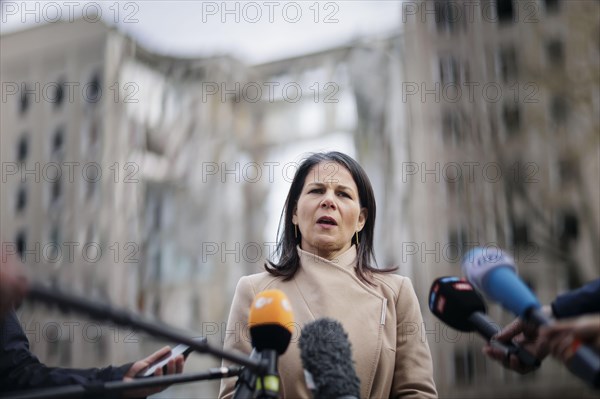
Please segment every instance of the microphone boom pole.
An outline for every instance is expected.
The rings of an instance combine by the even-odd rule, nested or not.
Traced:
[[[182,383],[225,378],[239,375],[241,371],[240,367],[235,366],[233,367],[226,367],[212,368],[205,372],[190,374],[161,376],[157,377],[150,377],[129,381],[110,381],[108,382],[66,386],[32,392],[19,393],[14,395],[4,396],[4,399],[54,399],[73,398],[91,395],[104,395],[128,390],[148,388],[168,385]]]
[[[115,308],[109,305],[94,302],[88,299],[46,287],[38,283],[33,283],[30,288],[28,298],[46,304],[56,304],[62,311],[71,310],[86,314],[94,319],[102,321],[109,321],[115,324],[146,332],[150,335],[186,345],[200,353],[206,353],[218,358],[224,359],[260,372],[264,372],[265,364],[243,355],[226,351],[209,346],[206,339],[196,340],[181,332],[162,324],[144,319],[138,315],[128,311]]]

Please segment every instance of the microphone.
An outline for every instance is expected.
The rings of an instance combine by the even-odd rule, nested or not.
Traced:
[[[464,332],[476,331],[494,346],[501,349],[507,354],[515,354],[523,365],[537,368],[542,363],[530,353],[514,343],[503,343],[492,339],[501,329],[487,316],[485,304],[481,296],[468,281],[455,277],[440,277],[433,282],[429,295],[429,307],[432,313],[444,323],[457,330]]]
[[[260,356],[261,360],[266,364],[266,371],[256,379],[257,398],[279,398],[280,381],[277,367],[278,361],[278,356],[282,355],[288,348],[293,332],[294,318],[290,302],[285,294],[281,290],[273,289],[260,292],[255,298],[251,306],[248,323],[251,337],[252,345]]]
[[[322,318],[305,325],[302,330],[299,342],[302,363],[307,375],[307,384],[312,391],[315,399],[358,399],[360,395],[360,381],[355,371],[352,359],[351,346],[346,333],[339,322],[329,318]]]
[[[471,283],[493,300],[500,303],[503,307],[523,319],[533,323],[538,326],[552,324],[553,320],[544,314],[541,310],[541,306],[537,298],[520,278],[516,275],[516,267],[512,258],[499,249],[492,250],[481,248],[475,248],[466,253],[462,263],[462,269]],[[568,369],[574,374],[596,388],[600,388],[600,356],[588,346],[577,343],[577,349],[567,364]]]

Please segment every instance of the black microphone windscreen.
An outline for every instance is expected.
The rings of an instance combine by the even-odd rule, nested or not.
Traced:
[[[449,326],[460,331],[469,332],[474,330],[474,327],[468,318],[475,312],[486,313],[486,309],[485,304],[481,296],[468,281],[455,277],[442,277],[435,280],[431,286],[429,298],[429,307],[433,314]]]
[[[322,318],[303,326],[299,342],[301,353],[301,358],[304,368],[312,375],[315,386],[314,399],[349,397],[360,397],[360,381],[354,368],[351,347],[348,337],[341,324],[333,319]]]
[[[259,351],[269,349],[273,349],[280,355],[286,351],[290,342],[292,335],[289,330],[276,324],[267,324],[265,325],[255,325],[250,327],[250,333],[252,345],[255,348]]]

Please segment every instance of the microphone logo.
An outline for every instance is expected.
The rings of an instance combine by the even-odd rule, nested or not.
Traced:
[[[255,306],[253,306],[257,309],[260,309],[270,304],[273,300],[273,298],[269,297],[260,297],[256,299]]]
[[[494,250],[482,248],[474,248],[465,255],[463,264],[470,263],[473,267],[480,268],[487,267],[499,264],[508,264],[510,265],[515,264],[513,258],[500,249],[496,248]]]
[[[472,285],[466,282],[458,282],[454,284],[453,285],[454,289],[458,290],[459,291],[472,291],[473,289]]]

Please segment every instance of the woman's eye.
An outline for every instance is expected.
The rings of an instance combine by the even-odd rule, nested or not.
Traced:
[[[322,191],[323,190],[319,188],[315,188],[310,190],[309,189],[309,193],[321,193]]]
[[[349,194],[345,192],[340,192],[337,194],[343,197],[350,198],[351,198]]]

